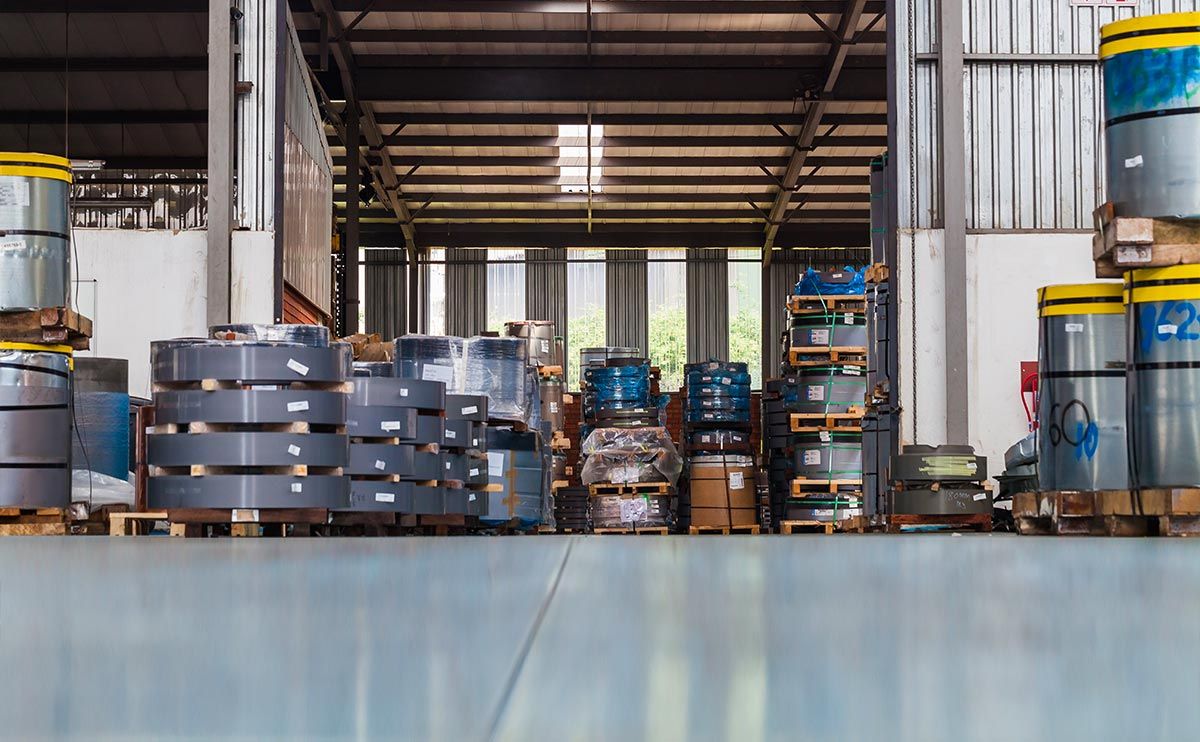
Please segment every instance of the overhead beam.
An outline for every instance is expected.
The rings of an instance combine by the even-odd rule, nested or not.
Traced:
[[[566,166],[586,167],[586,158],[561,158],[557,156],[463,156],[441,155],[392,155],[392,164],[404,167],[418,166],[423,167],[510,167],[555,168]],[[785,167],[788,161],[787,157],[726,156],[696,157],[615,157],[606,156],[599,162],[605,169],[616,168],[637,168],[658,167],[681,168],[730,167],[756,168],[765,166],[770,168]],[[829,167],[855,167],[868,168],[871,156],[857,157],[844,156],[812,158]],[[341,157],[335,157],[335,165],[340,164]]]
[[[404,12],[423,13],[432,11],[461,13],[606,14],[776,14],[838,13],[843,5],[837,0],[590,0],[465,0],[456,0],[433,7],[425,0],[333,0],[333,6],[341,12],[358,12],[369,9],[384,12]],[[317,0],[299,0],[293,3],[294,10],[320,10],[322,3]],[[886,3],[877,0],[867,5],[874,12],[882,12]]]
[[[77,0],[5,0],[0,6],[0,15],[11,13],[50,14],[69,13],[73,15],[92,14],[136,13],[140,14],[155,13],[191,13],[202,14],[207,13],[210,5],[209,0],[91,0],[84,2]]]
[[[587,44],[587,30],[445,29],[368,29],[356,28],[347,35],[351,43],[428,44],[432,43],[529,44]],[[830,38],[822,29],[801,30],[786,31],[676,31],[592,30],[592,44],[668,45],[679,44],[826,44]],[[882,31],[870,31],[862,35],[860,42],[870,44],[885,44],[886,34]],[[320,44],[320,30],[299,30],[299,40],[305,44]],[[364,55],[361,59],[372,59],[375,55]]]
[[[778,179],[764,175],[606,175],[592,181],[602,186],[769,186],[778,184]],[[448,185],[471,186],[504,185],[545,186],[584,185],[582,179],[562,178],[557,175],[515,175],[505,174],[471,175],[454,174],[446,175],[427,175],[415,174],[405,180],[406,185],[414,186],[425,185]],[[806,184],[814,186],[869,186],[869,175],[864,173],[860,175],[819,175],[806,180]]]
[[[605,136],[593,142],[594,146],[609,148],[653,148],[657,147],[690,148],[726,147],[733,148],[793,148],[792,140],[781,136]],[[394,148],[413,147],[421,148],[438,147],[508,147],[557,149],[564,146],[585,146],[587,137],[567,138],[555,136],[438,135],[407,135],[394,138],[390,146]],[[877,135],[820,137],[809,144],[815,147],[846,147],[850,148],[871,147],[885,148],[887,144],[886,134]]]
[[[547,125],[587,125],[587,113],[489,113],[376,111],[376,118],[381,125]],[[593,125],[661,126],[672,125],[769,126],[774,125],[801,125],[805,119],[804,114],[792,113],[747,114],[743,113],[592,113]],[[883,126],[887,124],[886,113],[871,114],[827,113],[823,120],[829,124]]]
[[[567,68],[620,69],[694,69],[699,68],[757,70],[767,69],[803,71],[819,74],[825,71],[826,61],[823,55],[746,55],[724,54],[711,55],[691,54],[659,55],[637,54],[606,55],[594,54],[590,57],[584,54],[525,54],[511,55],[489,54],[453,54],[437,55],[374,54],[358,56],[359,70],[393,69],[484,68],[556,69]],[[884,73],[885,59],[880,55],[861,55],[848,58],[848,66],[857,69],[871,70],[878,74]]]
[[[702,193],[674,192],[593,193],[592,204],[709,203],[718,204],[771,203],[776,195],[772,192],[746,193],[742,191],[719,193],[708,192]],[[419,205],[428,201],[435,203],[526,203],[587,204],[587,195],[556,192],[512,192],[500,193],[446,192],[405,192],[404,197],[410,202]],[[815,192],[806,192],[805,198],[807,203],[870,203],[870,192]],[[345,193],[343,176],[335,176],[335,198]]]
[[[781,182],[778,196],[772,206],[765,230],[763,253],[763,266],[769,265],[775,240],[784,214],[787,210],[794,191],[800,181],[803,169],[818,137],[818,130],[830,100],[836,98],[836,91],[849,80],[845,67],[848,51],[854,41],[853,37],[858,28],[861,17],[868,4],[866,0],[845,0],[837,31],[827,54],[828,64],[824,82],[820,89],[816,100],[805,110],[806,118],[795,141],[795,146]],[[878,79],[885,84],[884,100],[886,100],[886,76],[882,75]]]
[[[180,109],[166,110],[162,109],[134,110],[123,109],[115,110],[102,110],[73,109],[69,111],[70,124],[101,125],[153,124],[207,124],[208,116],[206,109],[192,110]],[[60,109],[48,110],[25,110],[7,109],[0,107],[0,124],[61,126],[69,114]]]
[[[483,232],[441,228],[437,225],[428,225],[422,228],[422,242],[430,247],[443,248],[678,248],[761,248],[761,230],[742,227],[742,231],[716,231],[702,228],[697,231],[649,232],[642,229],[645,225],[633,225],[640,228],[632,232],[610,232],[605,224],[599,224],[589,234],[582,224],[578,229],[550,232]],[[819,248],[866,247],[869,243],[869,225],[809,225],[804,228],[780,232],[778,243],[780,247]],[[363,244],[367,247],[396,247],[403,239],[402,234],[394,230],[363,233]]]
[[[579,102],[634,101],[792,101],[810,89],[820,87],[822,76],[818,73],[805,74],[794,69],[731,69],[718,66],[683,69],[647,68],[487,68],[457,67],[413,68],[410,74],[402,68],[366,68],[358,70],[354,82],[361,101],[575,101]],[[839,83],[823,93],[823,101],[886,102],[886,76],[872,69],[849,69]]]
[[[41,57],[12,57],[0,58],[0,66],[6,73],[19,72],[53,72],[57,73],[106,72],[126,72],[130,71],[151,72],[208,71],[208,61],[206,56],[184,57],[67,57],[43,56]]]
[[[424,222],[436,220],[459,221],[480,221],[500,219],[530,219],[559,221],[566,220],[587,220],[589,211],[585,209],[528,208],[522,209],[427,209],[418,215],[418,221]],[[748,207],[737,209],[609,209],[595,208],[590,212],[594,220],[616,219],[648,221],[659,220],[687,220],[706,221],[730,219],[753,220],[758,221],[763,219],[761,212]],[[834,219],[839,220],[854,220],[869,219],[870,209],[805,209],[792,211],[789,216],[802,214],[808,220]],[[368,208],[359,210],[359,217],[370,218],[388,214],[386,209]],[[339,209],[339,216],[348,215],[350,206],[348,202],[344,210]]]

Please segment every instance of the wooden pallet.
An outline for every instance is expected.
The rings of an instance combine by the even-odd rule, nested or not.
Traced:
[[[565,436],[561,431],[556,431],[550,441],[550,446],[553,451],[560,451],[569,450],[571,447],[570,439]]]
[[[981,514],[939,515],[894,514],[887,517],[885,529],[888,533],[900,533],[905,531],[937,529],[942,530],[972,530],[982,532],[990,532],[992,528],[992,514],[988,513]]]
[[[1159,536],[1185,536],[1200,535],[1200,488],[1177,488],[1173,489],[1114,490],[1090,492],[1066,491],[1015,494],[1013,500],[1013,518],[1019,534],[1026,535]]]
[[[788,351],[788,364],[793,367],[807,367],[833,364],[852,365],[865,366],[867,362],[867,349],[863,347],[847,346],[831,347],[827,348],[814,346],[815,347],[791,347]]]
[[[593,529],[593,533],[599,535],[669,535],[669,528],[665,526],[645,527],[635,527],[628,528],[606,527],[597,527]]]
[[[1097,229],[1093,237],[1093,254],[1096,276],[1100,278],[1121,277],[1125,271],[1133,269],[1200,263],[1200,223],[1195,220],[1168,218],[1121,217],[1114,215],[1113,204],[1107,202],[1093,211]]]
[[[264,535],[301,536],[311,535],[313,526],[320,526],[329,523],[329,511],[321,508],[263,509],[214,509],[187,508],[152,511],[114,513],[110,514],[110,536],[129,536],[149,533],[155,521],[167,521],[171,536],[188,537],[199,537],[228,527],[229,535],[255,537]]]
[[[876,263],[867,267],[865,273],[865,283],[872,284],[878,284],[887,282],[890,277],[890,268],[886,264],[880,263]]]
[[[792,295],[788,297],[787,310],[793,314],[814,314],[835,312],[865,312],[865,294],[851,294],[849,295]]]
[[[0,313],[0,341],[53,345],[64,345],[76,350],[88,350],[93,330],[91,320],[67,307],[52,307],[48,308]]]
[[[759,525],[756,524],[752,525],[724,526],[688,526],[688,535],[760,535],[761,529]]]
[[[817,432],[827,430],[835,430],[839,432],[862,432],[861,421],[866,411],[863,407],[854,406],[849,408],[847,412],[837,413],[791,413],[790,418],[791,432]]]
[[[0,536],[33,535],[62,535],[101,534],[105,532],[106,520],[101,519],[99,508],[94,518],[89,513],[86,503],[80,502],[65,508],[20,508],[8,507],[0,508]],[[121,506],[106,506],[115,511],[125,507]]]
[[[551,488],[552,492],[557,490],[561,488],[568,487],[570,483],[566,480],[555,480],[551,482]]]
[[[539,378],[560,377],[563,375],[563,370],[562,366],[555,365],[551,366],[537,366]]]
[[[640,483],[599,483],[588,485],[590,496],[645,495],[670,495],[674,489],[668,482],[644,482]]]
[[[805,495],[832,493],[847,496],[861,497],[862,479],[822,479],[794,478],[791,484],[792,497],[801,497]],[[843,487],[853,487],[854,491],[840,489]]]
[[[785,520],[780,522],[779,533],[786,535],[809,533],[823,533],[828,535],[835,533],[865,533],[868,529],[868,519],[863,516],[852,516],[845,519],[833,522],[810,520]]]

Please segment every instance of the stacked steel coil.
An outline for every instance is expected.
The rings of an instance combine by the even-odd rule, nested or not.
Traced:
[[[52,352],[0,346],[0,488],[0,506],[22,508],[65,507],[70,504],[71,431],[70,351]]]
[[[0,311],[66,306],[69,291],[70,272],[69,195],[72,178],[69,161],[62,157],[33,153],[0,152],[0,274],[5,278],[0,284]]]
[[[975,455],[973,448],[967,445],[945,444],[940,446],[908,445],[892,461],[893,484],[888,496],[888,513],[895,515],[956,515],[991,514],[993,507],[992,494],[984,484],[988,479],[986,458]]]
[[[555,491],[555,520],[557,530],[561,533],[582,533],[589,530],[588,508],[589,504],[589,490],[585,487],[561,487]]]
[[[525,320],[505,322],[505,334],[509,337],[520,338],[526,340],[527,350],[526,356],[530,365],[541,366],[556,366],[555,322],[540,320]]]
[[[1126,322],[1121,283],[1095,283],[1044,287],[1038,290],[1039,340],[1038,481],[1042,491],[1126,489],[1129,485],[1126,428]]]
[[[148,438],[148,460],[153,472],[147,488],[150,508],[346,508],[349,504],[350,485],[342,469],[348,464],[349,450],[345,432],[347,404],[345,348],[323,345],[316,338],[312,343],[208,340],[156,343],[152,349],[157,429]]]

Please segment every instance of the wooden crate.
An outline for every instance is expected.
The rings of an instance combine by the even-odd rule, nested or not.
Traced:
[[[54,345],[66,345],[75,350],[85,350],[89,348],[92,331],[92,321],[68,307],[52,307],[39,309],[0,313],[0,341]]]
[[[1097,278],[1121,277],[1125,271],[1138,268],[1165,267],[1182,264],[1200,263],[1200,221],[1170,218],[1119,217],[1114,215],[1112,204],[1108,203],[1097,208],[1094,213],[1097,231],[1093,238],[1093,255]]]
[[[1013,501],[1013,516],[1018,532],[1024,535],[1161,536],[1181,536],[1200,535],[1200,488],[1156,488],[1139,490],[1110,490],[1090,492],[1064,491],[1015,494]]]

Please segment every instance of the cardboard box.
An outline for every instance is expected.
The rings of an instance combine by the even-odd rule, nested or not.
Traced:
[[[756,508],[756,487],[754,470],[750,467],[731,467],[723,472],[720,468],[712,467],[716,472],[721,474],[720,478],[708,478],[706,471],[706,478],[690,479],[690,503],[693,508]],[[695,476],[697,470],[693,469],[692,475]]]
[[[731,510],[726,508],[692,507],[691,512],[691,526],[707,526],[726,527],[750,525],[757,525],[757,508],[736,508]]]

